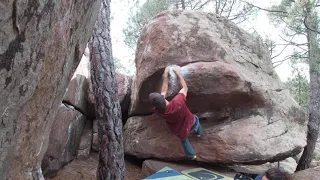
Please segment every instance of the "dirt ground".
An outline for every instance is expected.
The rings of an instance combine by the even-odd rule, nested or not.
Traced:
[[[97,155],[92,155],[94,156],[91,156],[87,159],[81,159],[75,160],[70,163],[64,167],[58,173],[56,177],[50,178],[52,180],[96,180],[96,172],[98,164]],[[146,177],[142,172],[141,165],[142,163],[138,161],[131,158],[126,157],[125,160],[125,179],[128,180],[140,180]],[[50,180],[47,177],[46,180]]]

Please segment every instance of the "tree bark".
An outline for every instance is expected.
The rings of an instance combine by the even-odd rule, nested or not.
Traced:
[[[320,114],[320,83],[320,64],[319,51],[317,39],[317,33],[307,28],[307,35],[309,46],[308,45],[309,53],[309,62],[310,84],[310,89],[309,112],[309,119],[308,126],[307,141],[307,145],[304,149],[303,153],[299,161],[296,171],[304,170],[310,167],[311,160],[312,160],[315,147],[319,132]],[[317,23],[315,13],[311,11],[311,8],[307,8],[307,20],[308,26],[313,29],[317,29]]]
[[[186,9],[185,4],[185,0],[181,0],[182,9],[185,10]]]
[[[96,116],[98,120],[99,152],[99,163],[97,173],[97,178],[101,180],[120,179],[124,179],[124,153],[122,131],[121,110],[117,93],[117,87],[115,79],[115,72],[112,54],[112,49],[110,33],[110,0],[102,0],[100,11],[96,22],[91,41],[91,64],[92,80],[96,102],[95,104]]]
[[[176,10],[177,9],[179,9],[179,0],[176,0],[175,3]]]

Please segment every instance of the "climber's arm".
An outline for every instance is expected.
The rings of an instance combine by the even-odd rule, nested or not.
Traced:
[[[174,70],[178,78],[181,88],[182,89],[178,92],[184,94],[185,96],[186,97],[187,97],[187,93],[188,89],[187,85],[181,73],[180,67],[179,66],[176,66],[175,65]]]
[[[162,76],[162,82],[161,91],[161,95],[164,96],[165,99],[166,97],[168,86],[168,75],[170,68],[171,67],[166,67]]]

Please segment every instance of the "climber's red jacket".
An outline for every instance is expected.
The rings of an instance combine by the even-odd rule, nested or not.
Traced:
[[[165,112],[161,112],[154,108],[155,113],[166,120],[167,125],[172,132],[181,139],[187,137],[194,122],[194,116],[190,111],[186,105],[185,100],[186,102],[186,98],[184,94],[180,93],[174,97],[169,103],[166,108]]]

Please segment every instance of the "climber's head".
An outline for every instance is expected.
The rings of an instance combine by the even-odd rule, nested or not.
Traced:
[[[154,107],[158,110],[165,110],[166,108],[166,101],[165,99],[161,94],[157,93],[150,93],[149,96],[149,100]]]
[[[266,171],[264,176],[263,176],[261,180],[290,180],[290,178],[288,174],[289,173],[284,172],[277,168],[271,168]]]

